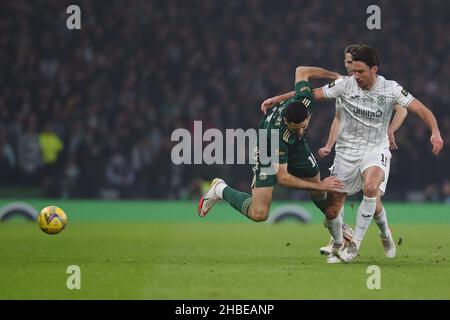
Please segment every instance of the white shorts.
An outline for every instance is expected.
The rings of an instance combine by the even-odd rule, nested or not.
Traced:
[[[342,159],[339,155],[336,155],[333,166],[330,168],[331,176],[335,176],[345,184],[344,193],[351,195],[357,193],[363,189],[363,184],[362,173],[368,168],[374,166],[381,168],[384,172],[384,180],[379,187],[379,189],[384,195],[389,177],[391,154],[389,150],[385,149],[364,155],[361,159],[350,161]]]

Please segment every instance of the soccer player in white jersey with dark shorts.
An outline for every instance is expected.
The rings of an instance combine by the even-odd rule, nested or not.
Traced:
[[[319,150],[319,157],[323,158],[329,155],[334,145],[336,144],[336,152],[345,151],[347,140],[341,137],[341,133],[346,132],[347,119],[346,114],[343,114],[343,108],[341,99],[336,99],[336,112],[331,126],[329,136],[326,145]],[[376,223],[380,230],[380,236],[386,258],[394,258],[396,255],[396,248],[391,231],[388,225],[386,212],[384,206],[378,200],[374,218]],[[407,115],[407,109],[399,105],[394,105],[395,114],[388,128],[389,149],[394,150],[398,149],[395,140],[395,133],[401,126]],[[348,74],[347,78],[353,76],[353,67],[352,69],[353,58],[351,52],[359,45],[349,45],[344,51],[344,64]],[[332,254],[333,240],[331,237],[329,243],[325,246],[320,248],[320,253],[327,256],[327,263],[339,263],[341,260],[336,256]],[[339,214],[344,222],[344,207],[342,207]]]
[[[394,106],[398,104],[419,116],[431,132],[430,141],[434,155],[438,155],[443,147],[443,142],[435,116],[424,104],[414,97],[395,81],[387,80],[378,74],[379,56],[376,49],[368,45],[361,45],[352,51],[353,63],[352,61],[353,76],[339,79],[321,88],[314,89],[313,94],[316,101],[327,99],[341,99],[342,105],[342,114],[346,116],[345,129],[339,137],[348,142],[337,151],[332,171],[332,175],[343,181],[346,187],[340,192],[329,192],[327,196],[330,206],[326,209],[337,218],[329,222],[330,230],[334,230],[333,234],[333,253],[345,262],[352,262],[358,255],[361,243],[375,213],[377,204],[381,205],[380,199],[386,188],[389,175],[390,161],[389,141],[387,131]],[[345,246],[342,234],[342,218],[339,214],[348,194],[355,193],[363,189],[363,199],[358,209],[355,228],[352,240],[349,244]],[[294,95],[294,91],[266,100],[269,107]]]

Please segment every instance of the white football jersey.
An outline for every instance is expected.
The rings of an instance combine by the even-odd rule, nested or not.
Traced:
[[[350,161],[361,159],[366,153],[380,150],[385,150],[389,148],[389,144],[387,131],[395,104],[398,104],[406,108],[413,99],[413,96],[405,90],[397,82],[386,79],[378,74],[375,85],[369,90],[365,90],[359,87],[353,76],[338,79],[323,87],[322,88],[325,98],[336,98],[336,112],[339,112],[341,121],[335,148],[336,156],[344,159]]]

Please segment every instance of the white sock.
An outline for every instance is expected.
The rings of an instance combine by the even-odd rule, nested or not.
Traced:
[[[343,222],[344,220],[344,205],[343,205],[340,210],[339,213],[339,214],[342,218]]]
[[[358,209],[357,214],[356,223],[353,237],[352,241],[356,243],[358,249],[363,239],[373,217],[376,209],[376,197],[371,198],[369,197],[363,196],[363,199]]]
[[[381,238],[386,239],[388,238],[390,234],[390,230],[389,230],[386,212],[384,207],[383,207],[382,211],[377,217],[375,214],[374,219],[379,228],[381,232]]]
[[[330,220],[326,219],[326,223],[330,233],[332,235],[334,243],[339,244],[343,243],[344,238],[343,240],[342,222],[343,224],[342,218],[339,214],[335,219]]]
[[[224,183],[219,183],[215,188],[215,190],[214,190],[217,196],[221,199],[223,199],[223,191],[227,186],[227,184],[223,182]]]

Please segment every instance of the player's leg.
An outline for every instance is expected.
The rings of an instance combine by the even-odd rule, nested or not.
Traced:
[[[320,250],[321,254],[325,254],[327,255],[331,253],[333,249],[333,245],[336,244],[342,245],[343,241],[343,234],[342,229],[343,225],[343,221],[341,217],[331,211],[327,211],[329,208],[329,202],[327,198],[327,193],[325,192],[314,190],[310,190],[310,196],[313,202],[316,206],[320,210],[324,213],[325,217],[325,226],[331,234],[331,238],[325,250],[323,246]],[[301,178],[309,181],[320,182],[320,173],[317,173],[316,176],[309,178]]]
[[[201,198],[199,203],[198,210],[199,215],[203,217],[208,213],[214,204],[223,199],[244,216],[245,216],[252,220],[257,222],[266,220],[268,216],[272,199],[273,187],[252,188],[252,195],[237,190],[230,187],[221,179],[216,178],[213,181],[209,190]]]
[[[346,197],[346,193],[328,193],[320,191],[314,190],[310,190],[310,196],[316,207],[320,209],[325,216],[325,226],[327,226],[329,221],[342,221],[342,230],[350,228],[348,226],[344,227],[343,225],[344,223],[343,219],[344,215],[344,205]],[[302,178],[302,179],[316,182],[320,180],[320,175],[315,176],[317,177],[311,178]],[[345,240],[348,235],[344,235]],[[351,239],[351,233],[350,235],[350,241]]]
[[[363,239],[373,217],[376,209],[377,197],[379,193],[379,188],[384,179],[384,171],[380,168],[376,166],[372,166],[364,170],[362,174],[363,178],[363,199],[359,208],[358,208],[356,224],[355,228],[354,241],[359,245]]]
[[[288,164],[288,169],[289,173],[302,179],[314,182],[320,182],[320,171],[317,163],[307,143],[306,142],[297,149],[291,151],[290,158]],[[343,221],[339,215],[339,209],[335,212],[327,210],[329,206],[329,202],[327,198],[327,193],[325,192],[314,190],[310,190],[310,196],[313,202],[320,211],[326,216],[325,221],[325,225],[332,236],[332,240],[329,244],[331,254],[335,245],[340,248],[343,244]],[[338,258],[337,261],[329,262],[332,263],[341,262]]]
[[[374,219],[377,225],[380,230],[380,236],[384,251],[387,258],[394,258],[396,255],[396,246],[392,234],[391,229],[389,228],[387,216],[386,211],[383,205],[382,206],[381,198],[384,194],[386,190],[387,184],[389,178],[390,168],[390,159],[388,156],[382,157],[384,161],[381,162],[383,170],[384,168],[385,176],[384,180],[380,185],[377,197],[377,203],[375,212]]]
[[[379,191],[377,196],[376,207],[374,218],[375,221],[377,225],[380,230],[380,234],[382,238],[386,238],[388,237],[390,232],[389,229],[387,221],[386,213],[385,209],[382,204],[381,199],[382,192],[380,191]]]
[[[348,161],[342,158],[337,154],[333,165],[330,169],[331,175],[335,176],[345,184],[345,187],[342,193],[328,193],[328,199],[329,203],[327,209],[327,217],[324,222],[325,227],[329,228],[329,226],[341,222],[344,238],[348,243],[352,238],[353,230],[343,222],[343,209],[347,194],[352,194],[358,192],[361,188],[362,179],[358,173],[359,163],[356,161]],[[332,236],[329,243],[320,249],[321,254],[325,254],[328,255],[333,252],[333,236]],[[341,239],[339,234],[335,237]]]
[[[289,173],[304,180],[315,182],[320,182],[320,171],[317,163],[307,143],[305,141],[304,144],[299,146],[297,149],[291,151],[288,166]],[[314,190],[310,190],[310,196],[315,205],[327,216],[327,221],[326,225],[335,240],[341,243],[343,242],[342,237],[342,219],[335,219],[337,214],[329,219],[327,211],[328,204],[327,193],[325,192]],[[334,220],[332,224],[328,223],[328,220]],[[341,230],[334,230],[338,228]]]
[[[377,198],[377,203],[375,212],[374,219],[377,225],[380,230],[380,236],[384,251],[387,258],[394,258],[396,255],[396,246],[393,238],[392,233],[389,227],[388,222],[386,211],[381,201],[381,197],[383,192],[379,190]]]
[[[344,225],[340,212],[346,199],[346,193],[334,193],[336,192],[325,193],[320,191],[312,190],[310,193],[311,198],[316,205],[325,215],[325,225],[329,232],[330,232],[331,238],[326,247],[319,248],[321,253],[327,255],[327,263],[333,264],[341,261],[334,252],[337,251],[342,250],[344,245],[344,230],[347,230],[347,239],[351,240],[351,235],[352,231],[350,227]],[[302,178],[311,181],[320,181],[320,173],[311,178]]]
[[[315,182],[320,182],[320,171],[317,163],[307,143],[303,140],[304,143],[297,148],[290,151],[290,155],[288,163],[288,172],[293,175],[304,180]],[[331,217],[327,211],[328,206],[327,193],[311,189],[310,194],[311,199],[318,209],[322,211],[327,218],[325,224],[332,236],[332,238],[336,240],[331,245],[335,242],[340,245],[343,243],[342,236],[342,220],[336,217],[339,211]]]
[[[266,220],[268,216],[272,199],[273,187],[276,183],[276,175],[270,175],[265,173],[257,163],[253,168],[254,175],[251,187],[252,187],[252,195],[232,188],[225,183],[222,179],[214,179],[210,188],[200,200],[198,208],[198,212],[200,216],[205,216],[216,202],[222,199],[226,201],[239,212],[250,219],[257,222]]]
[[[326,210],[326,216],[325,223],[331,235],[332,239],[330,246],[331,246],[327,259],[327,263],[339,263],[338,252],[342,250],[344,245],[344,229],[348,229],[352,230],[348,227],[344,227],[344,225],[342,217],[339,213],[344,205],[347,195],[346,193],[328,192],[328,200],[329,204]],[[325,251],[325,248],[321,248],[322,255]]]
[[[329,192],[326,196],[326,204],[323,212],[325,215],[325,225],[330,231],[335,243],[336,241],[336,236],[339,240],[338,241],[340,244],[343,235],[344,240],[350,241],[352,237],[353,230],[347,225],[346,226],[343,219],[344,213],[344,205],[347,195],[346,193]],[[312,200],[314,196],[318,197],[321,193],[313,190],[311,193]],[[340,224],[342,232],[336,233],[331,231],[337,229]],[[314,195],[315,192],[318,195]]]
[[[315,190],[311,190],[310,193],[310,197],[313,202],[320,211],[326,215],[326,210],[328,206],[327,193],[322,191]],[[301,176],[298,174],[293,174],[297,176],[301,178],[301,179],[313,182],[320,182],[320,173],[317,173],[315,176],[311,177],[307,177]]]
[[[304,144],[300,146],[296,149],[291,151],[288,166],[289,173],[304,180],[315,182],[320,182],[321,180],[319,167],[307,143],[305,141]],[[322,191],[312,190],[310,192],[310,196],[313,202],[320,211],[330,220],[336,219],[339,212],[340,208],[335,212],[328,210],[329,204],[327,197],[327,193]],[[342,219],[339,219],[342,223]]]
[[[252,187],[252,195],[237,190],[225,185],[220,195],[220,187],[218,187],[218,196],[229,203],[235,209],[244,216],[256,222],[259,222],[267,220],[269,213],[272,200],[273,187]]]
[[[319,251],[321,255],[325,255],[327,256],[331,254],[333,249],[333,245],[334,241],[333,242],[333,237],[330,235],[328,243],[324,246],[319,249]],[[354,232],[353,231],[349,226],[345,224],[344,219],[344,206],[342,206],[341,211],[340,209],[339,214],[342,218],[343,223],[342,227],[344,235],[344,240],[350,241],[352,239],[348,240],[346,238],[346,232],[351,234]],[[325,216],[324,223],[324,227],[328,229],[327,220]]]
[[[267,220],[269,213],[272,200],[273,187],[254,187],[252,190],[252,203],[251,203],[247,213],[247,217],[255,222],[259,222]]]
[[[361,243],[375,213],[376,208],[377,196],[379,188],[384,179],[385,173],[379,166],[370,166],[372,167],[365,168],[362,174],[363,180],[363,199],[358,209],[357,214],[355,227],[352,241],[348,245],[339,255],[342,260],[346,262],[350,262],[354,260],[358,254]]]

